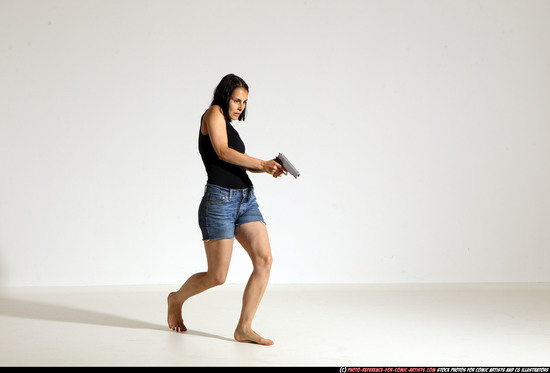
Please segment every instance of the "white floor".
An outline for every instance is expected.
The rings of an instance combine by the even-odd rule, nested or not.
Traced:
[[[499,366],[550,366],[550,284],[388,285],[270,285],[256,317],[254,327],[261,334],[275,341],[275,345],[270,347],[235,342],[232,338],[234,326],[238,318],[243,285],[225,285],[194,297],[184,306],[184,319],[190,331],[182,334],[171,332],[166,325],[166,294],[178,286],[152,286],[65,288],[0,288],[0,366],[363,366],[395,367],[400,366]]]

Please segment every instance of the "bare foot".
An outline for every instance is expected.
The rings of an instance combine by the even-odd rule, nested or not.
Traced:
[[[251,329],[246,330],[238,327],[234,334],[235,340],[239,342],[249,342],[267,346],[275,344],[272,340],[263,338]]]
[[[178,302],[175,298],[175,293],[170,293],[168,296],[168,325],[171,330],[178,332],[183,332],[187,330],[183,322],[181,311],[183,304]]]

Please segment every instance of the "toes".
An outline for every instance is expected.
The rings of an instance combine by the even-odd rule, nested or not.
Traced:
[[[169,327],[172,331],[177,332],[183,332],[187,331],[187,328],[182,324],[183,325],[179,325],[175,324],[177,325],[169,325]]]
[[[274,345],[274,342],[273,341],[268,339],[263,339],[262,337],[261,344],[264,345],[269,346]]]

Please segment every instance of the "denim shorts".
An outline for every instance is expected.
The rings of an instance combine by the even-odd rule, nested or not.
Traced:
[[[259,208],[254,192],[254,188],[240,189],[229,189],[221,187],[215,185],[207,184],[198,211],[198,219],[204,241],[232,238],[235,238],[235,231],[238,226],[245,223],[257,221],[265,222]]]

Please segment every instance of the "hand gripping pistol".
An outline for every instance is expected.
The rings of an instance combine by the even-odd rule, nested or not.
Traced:
[[[275,158],[275,161],[282,165],[289,173],[297,179],[300,175],[300,173],[292,164],[284,154],[280,153],[279,153],[278,157]]]

